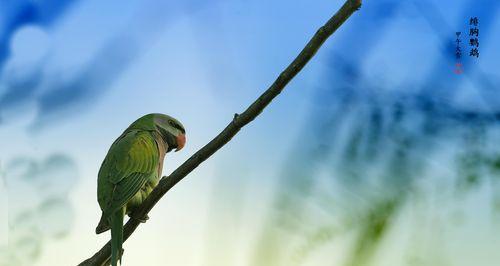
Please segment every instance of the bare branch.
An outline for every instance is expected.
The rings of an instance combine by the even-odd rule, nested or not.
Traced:
[[[167,192],[200,164],[207,159],[227,143],[238,133],[241,128],[249,123],[257,117],[262,111],[285,87],[302,69],[315,54],[326,40],[357,10],[361,7],[361,0],[347,0],[334,16],[323,26],[319,29],[299,54],[287,68],[283,71],[269,88],[241,114],[235,114],[231,122],[212,140],[193,155],[173,172],[170,176],[162,178],[157,186],[139,207],[134,215],[136,217],[145,217],[148,213],[161,198]],[[79,264],[80,266],[91,265],[97,266],[106,265],[110,256],[110,242],[109,242],[90,258]],[[135,219],[129,219],[124,228],[124,242],[133,233],[140,223]]]

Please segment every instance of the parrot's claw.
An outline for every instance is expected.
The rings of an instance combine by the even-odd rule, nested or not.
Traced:
[[[137,217],[133,215],[129,217],[131,217],[131,218],[136,220],[142,223],[145,223],[148,219],[149,221],[149,217],[150,216],[146,215],[143,217]]]

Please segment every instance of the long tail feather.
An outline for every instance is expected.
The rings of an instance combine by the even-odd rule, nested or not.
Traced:
[[[123,237],[123,222],[125,213],[124,212],[124,208],[121,208],[113,213],[110,218],[111,232],[111,266],[117,266],[119,261],[121,262],[122,249]]]

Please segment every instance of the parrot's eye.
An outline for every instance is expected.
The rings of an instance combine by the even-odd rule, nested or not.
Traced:
[[[178,124],[171,120],[169,122],[170,126],[171,126],[177,129],[183,133],[185,133],[185,130]]]

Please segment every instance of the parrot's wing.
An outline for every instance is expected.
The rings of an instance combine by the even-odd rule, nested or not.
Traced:
[[[156,178],[159,159],[158,149],[155,141],[150,133],[142,131],[132,131],[119,138],[112,146],[104,163],[105,165],[104,169],[109,169],[102,174],[107,175],[107,181],[111,183],[112,189],[111,197],[107,201],[106,207],[103,211],[106,218],[114,212],[125,205],[145,184],[149,179]]]

